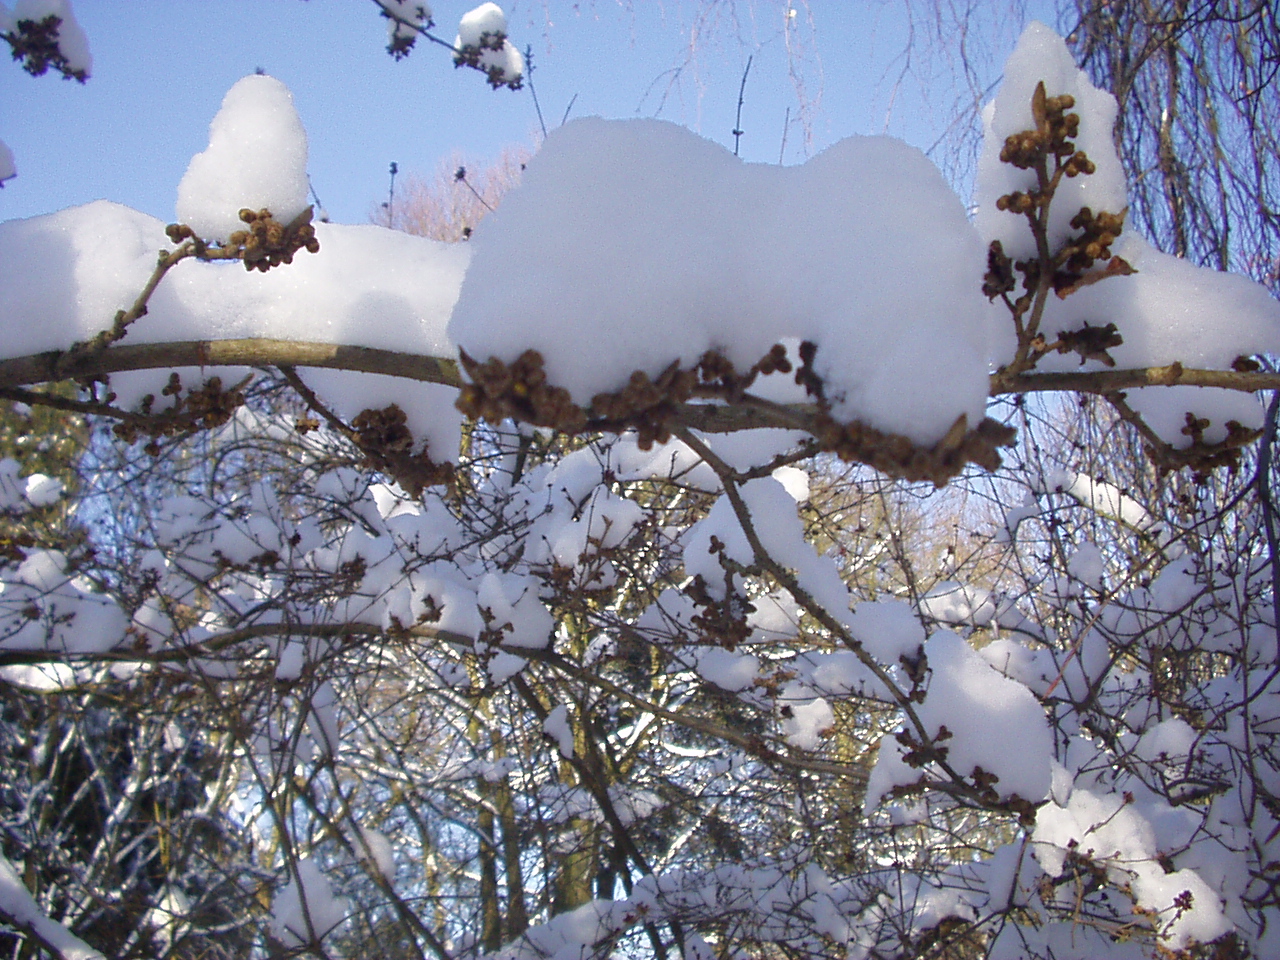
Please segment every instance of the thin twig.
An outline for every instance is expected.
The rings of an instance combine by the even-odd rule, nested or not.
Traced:
[[[540,105],[533,82],[534,64],[531,44],[527,45],[525,52],[525,78],[532,96],[543,138],[547,138],[547,131]]]
[[[744,132],[741,128],[741,117],[744,101],[745,86],[753,59],[753,55],[748,58],[741,80],[734,128],[732,132],[735,140],[734,153],[736,158],[739,154],[739,141]]]

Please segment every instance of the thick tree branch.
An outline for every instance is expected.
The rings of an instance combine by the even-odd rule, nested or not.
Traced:
[[[1141,387],[1182,385],[1228,389],[1243,392],[1251,392],[1280,390],[1280,373],[1261,371],[1208,370],[1187,368],[1176,362],[1171,365],[1141,368],[1011,374],[998,372],[990,376],[990,396],[1044,392],[1066,391],[1102,395]]]

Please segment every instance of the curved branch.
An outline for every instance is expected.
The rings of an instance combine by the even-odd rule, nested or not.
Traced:
[[[456,361],[449,358],[408,354],[368,347],[261,338],[219,340],[198,340],[162,343],[116,345],[96,351],[53,351],[0,361],[0,389],[68,379],[89,379],[117,372],[217,365],[320,367],[381,374],[460,388],[462,382]]]

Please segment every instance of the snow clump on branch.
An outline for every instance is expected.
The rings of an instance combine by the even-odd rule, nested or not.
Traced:
[[[93,62],[86,33],[77,21],[69,0],[18,0],[11,13],[0,3],[0,33],[10,44],[15,60],[23,61],[23,69],[35,76],[43,75],[51,66],[66,78],[83,82],[91,75]]]
[[[938,441],[962,414],[973,427],[983,419],[986,395],[988,314],[975,278],[982,274],[982,252],[962,206],[937,169],[917,150],[889,137],[849,137],[798,168],[743,163],[724,148],[674,124],[650,120],[610,121],[586,118],[555,130],[529,165],[523,183],[473,235],[474,257],[449,329],[456,342],[478,361],[493,356],[511,364],[528,348],[543,355],[548,382],[568,390],[575,403],[586,407],[596,394],[623,389],[634,370],[655,380],[673,363],[689,369],[708,351],[718,351],[742,373],[788,336],[817,343],[815,369],[838,420],[859,420],[925,445]],[[593,345],[592,363],[581,362],[587,344]]]
[[[178,188],[177,220],[191,227],[200,238],[224,240],[243,227],[239,211],[268,209],[280,223],[289,223],[306,209],[309,187],[307,177],[307,137],[288,88],[280,80],[264,75],[250,75],[237,82],[228,92],[210,126],[209,148],[194,156]]]
[[[1110,235],[1114,244],[1104,255],[1121,259],[1127,269],[1098,283],[1099,273],[1047,300],[1038,331],[1050,345],[1034,364],[1038,372],[1099,371],[1105,368],[1184,367],[1231,370],[1237,358],[1280,351],[1280,305],[1265,288],[1244,277],[1205,268],[1159,251],[1123,221],[1128,205],[1127,182],[1112,138],[1117,112],[1116,98],[1094,86],[1076,65],[1064,40],[1045,24],[1030,24],[1006,64],[1001,89],[983,113],[985,136],[979,161],[975,197],[976,225],[985,245],[997,244],[1010,261],[1034,261],[1038,256],[1036,239],[1027,218],[1040,215],[1034,204],[1044,195],[1036,173],[1018,153],[1034,139],[1038,124],[1032,107],[1038,85],[1056,101],[1068,100],[1078,122],[1067,127],[1077,153],[1052,191],[1044,237],[1053,253],[1080,239],[1083,219],[1117,217],[1123,225]],[[1125,399],[1163,441],[1182,449],[1196,442],[1221,443],[1234,431],[1260,429],[1263,409],[1254,396],[1223,390],[1163,385],[1129,391]],[[1105,350],[1084,354],[1052,347],[1091,327],[1095,330],[1111,322],[1116,336]],[[1014,357],[1015,339],[1005,335],[995,340],[994,365],[1008,364]]]
[[[517,48],[508,40],[506,15],[496,3],[487,2],[470,11],[462,17],[454,44],[454,61],[457,66],[467,65],[480,70],[488,75],[492,87],[506,86],[516,89],[520,87],[524,72],[524,60]]]

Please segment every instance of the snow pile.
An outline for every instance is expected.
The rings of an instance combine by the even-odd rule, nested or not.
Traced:
[[[58,654],[99,653],[113,648],[124,640],[128,617],[113,598],[95,591],[91,582],[68,571],[68,559],[61,551],[34,549],[14,569],[5,570],[0,580],[0,650],[45,650]]]
[[[560,704],[552,709],[543,721],[543,730],[545,735],[555,743],[561,756],[566,759],[571,759],[574,755],[574,737],[568,716],[568,705]]]
[[[1082,206],[1118,214],[1127,205],[1126,179],[1111,137],[1118,107],[1112,95],[1093,86],[1084,72],[1077,67],[1063,39],[1043,23],[1031,22],[1004,66],[1003,80],[996,98],[984,109],[984,140],[979,160],[976,191],[976,223],[984,241],[1001,240],[1005,253],[1015,260],[1036,257],[1035,242],[1022,214],[996,210],[996,198],[1014,191],[1027,192],[1037,186],[1036,172],[1031,169],[1022,170],[999,159],[1007,137],[1036,127],[1031,110],[1032,96],[1038,83],[1043,81],[1047,96],[1071,95],[1076,102],[1071,110],[1080,116],[1079,134],[1074,140],[1077,150],[1083,150],[1097,167],[1093,174],[1062,179],[1051,212],[1048,232],[1051,247],[1055,249],[1076,232],[1069,223]]]
[[[335,896],[329,883],[314,860],[305,858],[297,860],[295,878],[277,895],[272,904],[272,933],[288,947],[299,947],[320,940],[344,920],[349,910],[348,902]]]
[[[190,226],[201,238],[223,240],[244,227],[238,216],[240,209],[269,209],[279,222],[289,223],[308,206],[307,138],[289,90],[280,80],[264,75],[249,75],[232,86],[210,126],[209,148],[194,156],[178,188],[177,220]]]
[[[916,708],[916,715],[950,768],[963,777],[986,778],[1001,798],[1016,796],[1035,804],[1048,794],[1053,743],[1043,709],[1028,688],[996,671],[958,635],[942,630],[929,639],[923,648],[932,675],[924,702]],[[896,786],[915,783],[922,774],[907,761],[906,746],[887,736],[882,742],[868,784],[864,808],[869,812]],[[919,733],[909,728],[912,738]]]
[[[376,0],[387,18],[387,26],[389,49],[393,52],[412,46],[418,35],[418,28],[426,29],[432,25],[432,10],[428,4],[419,0]]]
[[[1101,795],[1077,788],[1064,807],[1052,801],[1039,811],[1033,836],[1037,857],[1045,871],[1054,877],[1062,872],[1068,853],[1095,859],[1104,865],[1115,884],[1129,883],[1138,906],[1150,910],[1168,947],[1177,951],[1194,941],[1207,943],[1231,929],[1218,896],[1195,869],[1166,870],[1161,866],[1156,831],[1150,822],[1122,796],[1112,793]],[[1060,897],[1075,896],[1063,890]]]
[[[961,414],[976,426],[985,411],[988,308],[979,289],[985,258],[961,205],[936,168],[917,150],[891,138],[849,138],[798,168],[745,164],[718,145],[665,121],[575,120],[552,133],[529,165],[523,182],[475,232],[475,255],[449,328],[457,343],[478,361],[494,356],[510,364],[528,347],[541,352],[550,383],[567,388],[575,402],[586,407],[596,393],[620,391],[636,369],[655,378],[673,362],[689,368],[708,350],[716,350],[745,372],[785,336],[817,343],[815,366],[839,420],[857,419],[928,445],[938,440]]]

